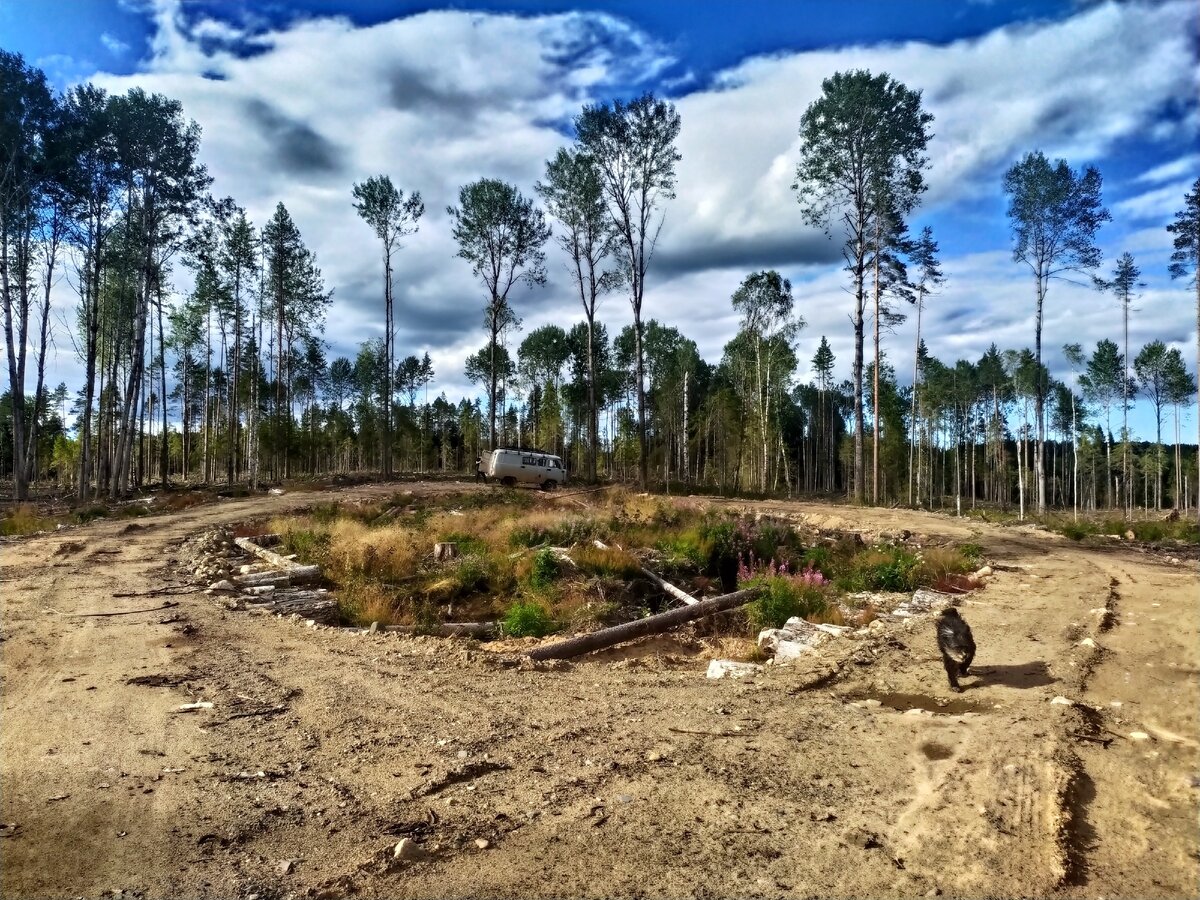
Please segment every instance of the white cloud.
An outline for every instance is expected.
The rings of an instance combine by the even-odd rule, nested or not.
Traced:
[[[100,36],[100,40],[103,45],[109,52],[115,56],[120,56],[126,53],[130,49],[130,45],[111,34],[107,32],[103,32]]]
[[[1138,176],[1135,181],[1139,183],[1156,183],[1181,178],[1195,178],[1200,171],[1200,153],[1193,153],[1154,167]]]
[[[528,194],[552,152],[565,142],[564,126],[584,103],[657,79],[681,86],[692,83],[665,47],[621,20],[602,14],[574,13],[530,17],[435,11],[362,28],[340,18],[307,18],[274,29],[192,13],[177,0],[158,0],[151,6],[154,30],[143,72],[130,76],[95,75],[94,81],[117,92],[136,84],[178,98],[204,129],[202,157],[215,177],[214,192],[235,197],[261,227],[279,200],[286,202],[336,294],[327,334],[333,354],[353,355],[357,342],[382,332],[378,249],[351,207],[350,184],[382,171],[406,190],[421,190],[428,213],[396,264],[401,354],[430,352],[438,371],[434,391],[465,392],[462,360],[483,342],[481,292],[453,247],[445,212],[462,184],[485,175],[514,181]],[[923,94],[935,117],[927,208],[952,211],[957,203],[996,191],[1000,172],[1023,152],[1037,147],[1079,163],[1098,160],[1127,138],[1144,137],[1161,124],[1163,107],[1173,107],[1175,128],[1196,122],[1195,16],[1185,3],[1100,5],[1061,21],[1015,26],[945,45],[905,43],[753,58],[716,77],[713,88],[681,96],[679,197],[668,205],[662,240],[648,286],[647,315],[681,328],[714,361],[736,326],[728,298],[748,270],[774,266],[791,275],[808,325],[801,348],[804,371],[822,333],[833,341],[841,376],[849,375],[849,305],[835,241],[802,224],[791,186],[797,155],[799,118],[829,73],[854,66],[886,71]],[[977,358],[989,342],[1018,347],[1032,342],[1032,298],[1025,275],[1002,250],[946,260],[947,290],[931,301],[924,322],[929,347],[940,356]],[[1110,333],[1098,294],[1056,286],[1046,322],[1046,346]],[[559,260],[550,259],[551,284],[512,297],[527,330],[551,320],[567,326],[580,318]],[[1163,300],[1162,312],[1146,320],[1152,329],[1187,332],[1188,315]],[[911,322],[888,341],[899,372],[911,365]],[[614,335],[631,318],[625,298],[608,298],[602,314]],[[1163,166],[1141,178],[1155,184],[1178,176]]]
[[[1175,212],[1183,207],[1185,196],[1191,188],[1192,181],[1185,179],[1171,184],[1153,189],[1117,202],[1113,208],[1115,213],[1139,221],[1152,220],[1169,221]]]

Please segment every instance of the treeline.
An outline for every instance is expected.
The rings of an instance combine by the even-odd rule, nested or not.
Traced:
[[[680,117],[672,104],[652,96],[586,106],[574,120],[575,142],[549,160],[532,196],[488,177],[463,186],[448,212],[459,255],[479,282],[485,323],[483,345],[465,364],[480,397],[428,396],[435,375],[429,353],[397,353],[394,289],[404,238],[419,229],[425,203],[381,174],[351,186],[347,196],[380,246],[384,336],[363,343],[355,358],[328,359],[322,334],[332,292],[283,202],[260,228],[233,199],[216,199],[198,155],[200,133],[175,101],[135,89],[117,97],[85,84],[58,96],[19,55],[0,52],[0,257],[10,389],[0,401],[0,448],[19,499],[39,476],[73,487],[81,501],[98,492],[116,498],[154,481],[246,482],[343,472],[463,472],[486,447],[531,444],[562,453],[575,475],[740,492],[841,493],[864,502],[1084,507],[1187,506],[1196,479],[1195,450],[1182,442],[1181,427],[1197,388],[1180,352],[1157,341],[1133,350],[1106,340],[1094,348],[1064,347],[1075,372],[1066,383],[1054,380],[1042,362],[1042,313],[1055,277],[1082,272],[1119,300],[1127,318],[1141,275],[1127,254],[1109,281],[1093,276],[1101,261],[1095,234],[1109,216],[1101,202],[1099,173],[1030,153],[1005,175],[1015,260],[1030,268],[1037,288],[1034,346],[944,364],[928,351],[920,330],[943,281],[932,231],[909,232],[925,183],[930,122],[919,95],[885,75],[835,74],[803,117],[795,189],[802,215],[843,242],[854,338],[849,381],[834,381],[836,360],[824,335],[811,359],[800,356],[801,318],[791,284],[776,271],[751,272],[729,299],[740,325],[717,362],[703,360],[693,339],[646,314],[646,289],[665,205],[674,197]],[[582,321],[521,333],[521,316],[509,298],[515,286],[545,284],[547,244],[565,261]],[[54,285],[63,278],[79,295],[75,310],[61,310],[86,375],[77,393],[44,384]],[[1200,241],[1200,180],[1174,222],[1173,277],[1195,277]],[[902,385],[886,354],[894,327],[911,314],[916,316],[916,365]],[[1136,403],[1149,404],[1158,427],[1154,444],[1132,442],[1126,413]],[[629,299],[631,322],[603,322],[596,312],[608,293]],[[170,287],[176,267],[191,270],[193,290],[178,298]]]

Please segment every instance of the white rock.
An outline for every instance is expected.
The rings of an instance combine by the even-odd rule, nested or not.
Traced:
[[[267,491],[271,495],[282,495],[286,492],[279,488],[272,488]]]
[[[1050,702],[1053,705],[1073,706],[1075,702],[1070,699],[1060,695],[1053,698]]]
[[[916,591],[911,599],[904,606],[915,611],[937,611],[951,604],[952,596],[923,588]]]
[[[815,626],[818,631],[835,636],[843,635],[851,630],[851,626],[841,626],[830,624],[820,623]]]
[[[479,838],[474,841],[475,846],[480,850],[485,850],[490,846],[490,842],[485,839]]]
[[[1128,737],[1132,740],[1142,742],[1150,740],[1151,736],[1147,733],[1142,731],[1134,731],[1129,733]]]
[[[710,679],[721,679],[727,677],[737,679],[762,673],[764,668],[759,664],[740,662],[728,660],[712,660],[705,675]]]
[[[422,859],[426,855],[424,850],[410,838],[404,838],[395,845],[393,851],[393,859],[400,860],[409,860],[409,861]]]
[[[860,708],[869,709],[882,707],[881,701],[875,699],[870,698],[862,700],[854,701],[850,705]]]
[[[977,578],[987,577],[993,575],[993,570],[991,566],[985,565],[975,572],[974,575]]]
[[[898,618],[904,619],[905,618],[910,618],[914,616],[913,612],[901,606],[892,611],[892,615]]]
[[[271,594],[275,591],[275,585],[259,585],[244,589],[243,593],[244,593],[254,596],[261,596]]]
[[[223,591],[234,592],[238,590],[237,586],[227,580],[220,580],[210,585],[209,590],[215,592]]]
[[[214,703],[206,701],[183,704],[176,708],[176,712],[187,712],[210,709],[214,708]]]
[[[251,564],[244,564],[239,567],[239,574],[243,575],[253,573],[255,570],[255,566]]]
[[[920,708],[921,707],[915,707],[907,710],[902,714],[906,716],[931,716],[933,715],[932,711]]]
[[[1078,646],[1096,649],[1097,645],[1096,643],[1092,638],[1088,637],[1083,639],[1079,642]]]

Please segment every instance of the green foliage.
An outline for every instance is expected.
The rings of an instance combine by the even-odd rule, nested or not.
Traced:
[[[541,525],[535,524],[519,526],[510,532],[509,543],[515,547],[534,547],[547,545],[564,546],[589,541],[601,536],[602,529],[595,520],[581,518],[568,520],[552,525]]]
[[[456,544],[460,555],[464,556],[473,554],[484,555],[487,550],[487,545],[483,540],[468,533],[455,531],[446,533],[438,538],[438,542],[452,543]]]
[[[560,569],[560,565],[552,550],[544,549],[537,552],[533,558],[529,582],[532,587],[539,590],[547,588],[557,579]]]
[[[487,560],[484,556],[473,553],[469,553],[460,557],[456,562],[452,576],[457,585],[459,594],[465,594],[480,590],[487,590],[491,579],[491,570]]]
[[[828,595],[823,587],[805,583],[799,576],[780,576],[756,578],[742,587],[763,586],[764,594],[747,606],[747,612],[751,623],[756,630],[781,627],[792,617],[806,618],[825,613],[829,605]]]
[[[801,568],[811,568],[827,576],[832,572],[834,563],[833,555],[829,549],[822,546],[807,548],[801,559]]]
[[[503,631],[508,637],[541,637],[553,632],[556,627],[545,607],[538,603],[517,601],[510,606],[505,615],[503,622]]]
[[[978,565],[982,562],[983,548],[978,544],[969,542],[965,542],[957,545],[957,550],[973,565]]]
[[[862,551],[850,560],[847,569],[836,580],[840,587],[848,591],[860,591],[869,590],[898,592],[914,590],[919,586],[920,579],[919,572],[921,561],[912,553],[901,547],[876,547]]]
[[[298,527],[285,530],[281,534],[281,545],[288,554],[296,554],[300,559],[311,560],[320,556],[328,549],[330,542],[330,534],[325,530]]]
[[[94,504],[89,506],[81,508],[75,512],[75,517],[80,524],[85,524],[96,519],[105,518],[108,514],[108,510],[102,505]]]

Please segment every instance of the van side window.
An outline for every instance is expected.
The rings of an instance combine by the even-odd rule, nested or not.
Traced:
[[[539,458],[536,463],[537,466],[542,467],[546,466],[546,458]]]
[[[524,465],[534,465],[535,463],[534,458],[530,456],[525,456],[521,458],[521,463]]]

